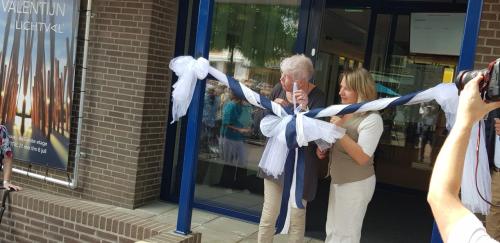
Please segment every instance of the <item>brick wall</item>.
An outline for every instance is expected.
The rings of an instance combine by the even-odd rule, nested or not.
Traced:
[[[477,41],[477,46],[475,62],[475,68],[480,68],[478,69],[486,68],[488,63],[495,60],[500,57],[500,0],[484,0],[482,13],[481,17],[480,30],[479,35]]]
[[[122,243],[135,242],[140,239],[149,242],[190,242],[197,243],[201,241],[201,233],[195,233],[185,236],[172,233],[174,226],[157,220],[154,214],[148,214],[81,200],[51,195],[33,190],[29,189],[22,192],[10,194],[10,203],[0,226],[0,242],[92,242],[99,243],[118,242]],[[0,191],[1,197],[4,191]]]
[[[88,65],[81,151],[87,155],[80,159],[79,188],[73,191],[69,188],[14,174],[13,181],[28,188],[36,188],[42,191],[129,208],[135,208],[151,200],[159,197],[166,119],[169,99],[170,75],[168,69],[168,62],[173,55],[177,13],[177,0],[94,0],[92,8],[94,16],[91,21],[89,42]],[[64,180],[67,176],[67,172],[49,170],[48,175]],[[32,165],[31,170],[40,174],[46,174],[45,168]],[[26,169],[27,165],[19,162],[14,165]],[[82,9],[86,9],[86,0],[82,0]],[[82,50],[83,44],[80,40],[78,50]],[[85,21],[83,16],[80,21]]]
[[[135,204],[140,205],[158,196],[161,181],[162,161],[165,142],[165,130],[167,119],[168,102],[170,102],[170,77],[171,72],[168,68],[168,63],[174,54],[177,12],[177,8],[176,1],[170,0],[155,1],[151,16],[152,20],[150,30],[147,68],[146,79],[145,77],[146,86],[144,93],[142,125],[140,132],[141,137],[140,144],[141,149],[139,153],[137,177],[137,184],[135,188]]]

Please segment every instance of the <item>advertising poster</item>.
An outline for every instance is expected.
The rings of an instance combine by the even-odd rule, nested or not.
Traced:
[[[59,169],[66,169],[68,164],[71,112],[75,74],[76,39],[78,29],[79,7],[79,1],[73,0],[1,0],[0,13],[0,35],[1,39],[0,48],[0,115],[1,123],[7,127],[14,145],[14,159]]]

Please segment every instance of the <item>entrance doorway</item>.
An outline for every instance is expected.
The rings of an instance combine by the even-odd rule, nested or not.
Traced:
[[[433,86],[452,77],[458,57],[410,52],[410,25],[412,12],[465,12],[466,6],[463,0],[428,0],[424,2],[397,0],[360,1],[340,0],[254,0],[250,1],[232,0],[215,0],[213,15],[209,60],[213,66],[235,77],[263,95],[267,95],[280,78],[279,61],[284,57],[297,53],[305,53],[315,59],[316,75],[316,84],[327,93],[328,104],[338,104],[338,79],[343,70],[362,66],[370,70],[377,81],[380,98],[403,94]],[[430,237],[432,218],[425,199],[426,190],[434,157],[445,137],[445,132],[437,132],[442,128],[442,116],[423,118],[427,115],[439,114],[434,103],[423,106],[398,108],[382,112],[386,128],[375,156],[378,185],[374,197],[366,215],[362,242],[426,242]],[[213,80],[208,80],[204,100],[204,110],[201,122],[194,205],[199,208],[258,223],[262,205],[263,183],[257,175],[257,166],[266,141],[257,128],[263,114],[243,103],[239,121],[251,130],[239,141],[247,155],[242,163],[227,159],[225,155],[221,130],[225,104],[231,101],[231,96],[226,89]],[[316,200],[308,205],[306,235],[323,240],[328,199],[329,179],[320,181]],[[173,200],[177,199],[182,161],[177,159],[183,157],[181,152],[178,157],[174,154],[165,170],[178,171],[169,177],[166,193]],[[169,151],[182,151],[184,130],[179,127],[178,132],[181,139],[175,140]],[[434,124],[432,130],[426,130],[426,122]],[[185,46],[191,46],[194,39],[191,35]],[[405,223],[400,218],[408,218]]]
[[[458,55],[411,52],[410,34],[413,11],[420,12],[432,12],[433,3],[428,3],[417,10],[408,9],[403,3],[391,10],[373,6],[332,5],[327,2],[321,22],[321,31],[315,58],[315,82],[327,95],[327,105],[338,104],[339,78],[344,69],[351,68],[364,67],[371,72],[376,82],[379,97],[393,97],[432,87],[443,82],[451,82],[458,59]],[[384,122],[384,131],[375,155],[375,167],[377,179],[376,192],[370,204],[365,218],[361,242],[427,242],[430,238],[433,218],[426,201],[426,194],[434,162],[447,134],[445,127],[445,115],[437,103],[431,102],[426,104],[388,109],[381,111]],[[308,205],[307,226],[307,235],[324,240],[327,205],[330,180],[325,178],[319,185],[317,198]],[[436,10],[446,14],[450,12],[465,12],[465,4],[461,10],[454,6],[449,10],[444,9]]]

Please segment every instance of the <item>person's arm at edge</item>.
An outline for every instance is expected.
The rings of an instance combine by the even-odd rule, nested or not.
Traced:
[[[482,77],[478,77],[468,83],[462,92],[460,99],[459,107],[457,112],[458,116],[456,122],[438,155],[435,164],[432,175],[427,199],[431,207],[435,219],[444,242],[447,242],[449,234],[457,222],[471,212],[463,206],[459,198],[459,193],[466,151],[473,124],[480,119],[488,112],[496,108],[500,107],[500,103],[491,103],[487,104],[482,101],[479,95],[478,88],[478,84]]]
[[[431,207],[435,219],[444,242],[447,242],[448,235],[455,223],[470,212],[463,206],[459,198],[459,194],[461,179],[463,173],[464,161],[472,126],[472,122],[466,122],[457,120],[441,149],[436,160],[432,175],[427,199]]]
[[[3,162],[3,186],[7,189],[13,189],[17,191],[22,190],[22,188],[18,186],[16,186],[10,183],[11,176],[12,172],[12,166],[13,162],[12,155],[8,155],[4,157]]]

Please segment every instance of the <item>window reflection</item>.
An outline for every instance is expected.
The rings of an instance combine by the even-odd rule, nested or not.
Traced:
[[[265,114],[264,110],[254,107],[246,102],[235,97],[230,90],[215,80],[208,80],[205,93],[201,135],[198,158],[197,184],[195,195],[197,200],[255,214],[260,212],[262,205],[263,184],[261,179],[257,177],[258,165],[267,139],[260,133],[260,122]],[[209,57],[210,64],[225,73],[232,76],[253,90],[265,96],[269,96],[273,87],[280,79],[279,63],[281,59],[292,54],[298,30],[299,8],[299,0],[268,1],[261,0],[257,1],[215,1]]]
[[[374,52],[372,56],[371,71],[377,83],[377,89],[380,97],[390,97],[402,95],[429,88],[443,82],[450,82],[457,62],[457,57],[409,53],[409,15],[379,15],[377,20],[376,33],[374,40]],[[393,162],[402,167],[406,166],[430,171],[447,134],[444,113],[436,102],[432,101],[421,105],[401,106],[381,111],[384,122],[384,129],[379,148],[379,169]],[[396,21],[393,45],[388,41],[391,29],[387,27],[392,21]]]

